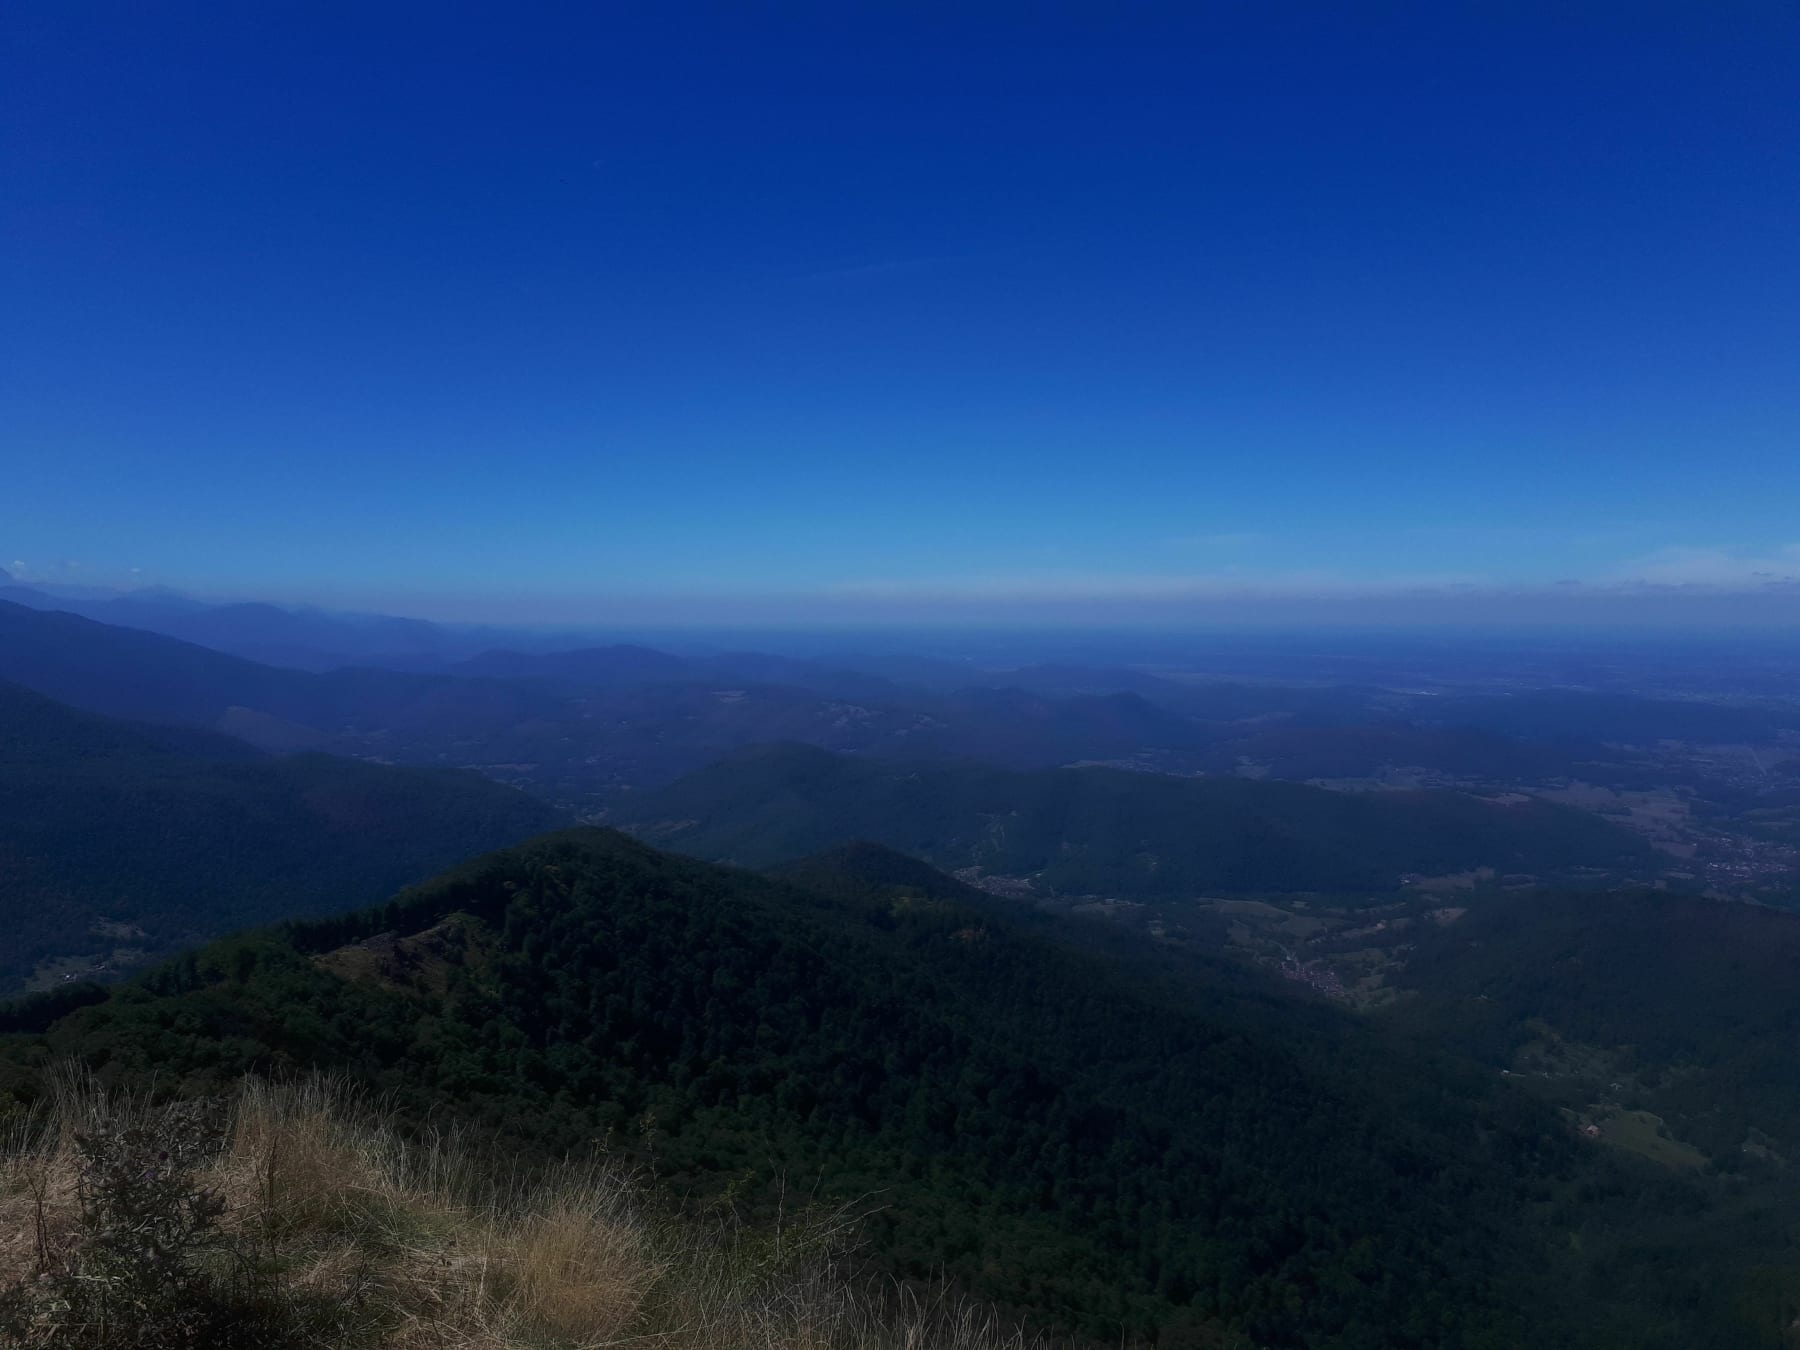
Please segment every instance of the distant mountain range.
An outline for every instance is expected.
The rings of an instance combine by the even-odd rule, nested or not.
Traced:
[[[563,800],[580,800],[619,785],[662,783],[746,744],[797,738],[837,749],[929,756],[959,755],[1024,765],[1144,756],[1176,765],[1215,738],[1201,725],[1128,694],[1052,699],[1004,689],[909,695],[878,680],[813,671],[812,687],[758,683],[719,663],[682,663],[639,648],[615,647],[540,657],[498,652],[471,662],[465,674],[422,674],[365,667],[311,672],[265,665],[155,634],[0,602],[0,679],[9,679],[75,706],[112,716],[221,730],[273,751],[311,748],[417,764],[473,767]],[[840,683],[891,696],[898,702],[857,702]]]
[[[575,635],[532,634],[522,630],[469,625],[456,627],[389,615],[340,613],[259,602],[208,603],[159,586],[123,591],[83,587],[37,587],[0,575],[0,599],[38,609],[74,613],[99,622],[162,634],[269,664],[319,671],[350,665],[374,665],[430,668],[460,660],[492,647],[537,642],[550,649],[578,645]]]
[[[579,817],[654,825],[697,820],[669,842],[705,855],[771,861],[858,836],[875,837],[952,865],[1038,875],[1060,889],[1139,892],[1152,885],[1248,888],[1267,857],[1280,887],[1388,887],[1399,875],[1489,867],[1502,874],[1655,876],[1657,858],[1603,819],[1537,803],[1471,806],[1469,797],[1350,799],[1281,794],[1278,780],[1363,788],[1474,787],[1491,798],[1590,783],[1666,794],[1710,783],[1705,756],[1670,757],[1656,728],[1712,740],[1733,735],[1750,750],[1715,761],[1728,774],[1739,761],[1754,780],[1716,790],[1769,842],[1770,860],[1732,871],[1731,842],[1711,846],[1725,871],[1766,889],[1782,872],[1788,815],[1777,793],[1796,776],[1778,741],[1795,717],[1785,705],[1749,706],[1561,689],[1406,699],[1387,690],[1182,682],[1126,671],[1048,665],[987,674],[1002,683],[927,687],[824,662],[757,653],[678,655],[628,643],[547,653],[492,649],[424,671],[366,667],[312,671],[269,665],[146,631],[0,601],[0,676],[90,713],[224,733],[273,753],[315,751],[405,765],[473,769]],[[972,771],[944,780],[938,808],[962,800],[965,815],[922,831],[902,823],[922,809],[894,798],[895,815],[833,820],[842,803],[890,792],[882,777],[837,784],[796,812],[812,823],[798,834],[768,814],[787,788],[753,782],[754,755],[702,781],[737,784],[738,801],[720,787],[691,809],[657,792],[741,751],[782,743],[917,766],[933,775],[959,764]],[[968,795],[981,766],[1018,772],[1084,766],[1183,776],[1210,784],[1130,783],[1092,820],[1093,803],[1032,798],[1047,838],[1075,831],[1087,863],[1019,846],[1018,827],[998,853],[976,848],[969,819],[1017,809],[988,785]],[[1229,841],[1182,845],[1188,812],[1232,821]],[[1268,817],[1308,819],[1292,838]],[[1271,780],[1262,793],[1233,784],[1238,778]],[[1674,796],[1663,812],[1694,810]]]
[[[845,699],[891,704],[974,688],[1011,689],[1052,699],[1130,694],[1185,719],[1224,724],[1278,717],[1302,727],[1358,726],[1387,719],[1446,730],[1480,730],[1526,741],[1645,745],[1666,739],[1766,744],[1785,730],[1800,733],[1800,702],[1761,700],[1751,703],[1651,697],[1613,687],[1523,687],[1482,694],[1405,691],[1371,681],[1325,683],[1303,659],[1292,669],[1312,672],[1304,682],[1175,679],[1138,669],[1059,662],[1025,666],[945,660],[897,652],[841,652],[826,658],[803,658],[743,650],[677,654],[629,644],[597,645],[578,634],[435,623],[387,615],[347,614],[261,603],[208,604],[160,587],[124,592],[68,587],[40,590],[0,576],[0,599],[40,610],[61,610],[112,625],[162,634],[269,665],[317,672],[366,665],[409,673],[533,679],[567,691],[650,683],[727,680],[804,689]]]

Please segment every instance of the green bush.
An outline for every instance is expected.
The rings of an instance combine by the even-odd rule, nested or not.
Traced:
[[[79,1347],[83,1350],[183,1350],[214,1345],[269,1350],[317,1341],[320,1312],[285,1296],[258,1262],[252,1241],[223,1229],[226,1200],[197,1181],[200,1170],[223,1147],[223,1114],[217,1102],[176,1103],[133,1120],[106,1120],[75,1134],[77,1224],[68,1236],[54,1239],[40,1218],[37,1271],[0,1295],[0,1343],[34,1347]]]

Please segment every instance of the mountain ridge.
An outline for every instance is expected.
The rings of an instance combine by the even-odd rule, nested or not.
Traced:
[[[753,747],[630,803],[628,825],[664,846],[749,865],[769,865],[863,837],[945,865],[1036,878],[1049,890],[1070,893],[1165,894],[1178,892],[1394,890],[1408,874],[1462,872],[1482,867],[1519,873],[1620,865],[1654,870],[1662,866],[1648,844],[1596,816],[1532,798],[1484,798],[1449,792],[1336,793],[1298,784],[1229,778],[1183,778],[1102,768],[1071,768],[1023,772],[964,765],[912,764],[836,755],[803,745]]]
[[[1581,1150],[1554,1119],[1487,1073],[1424,1065],[1332,1009],[1293,1000],[1248,977],[1148,993],[1129,962],[1094,954],[1088,928],[1064,928],[943,879],[920,889],[916,863],[862,845],[808,865],[860,880],[847,894],[668,855],[615,832],[585,827],[484,856],[372,909],[241,936],[179,959],[34,1035],[0,1042],[6,1090],[30,1093],[32,1067],[78,1046],[104,1079],[125,1084],[154,1069],[167,1083],[202,1092],[246,1071],[340,1071],[423,1120],[452,1100],[468,1130],[553,1153],[597,1137],[652,1161],[664,1184],[699,1197],[727,1186],[751,1207],[774,1202],[781,1171],[816,1176],[825,1198],[885,1192],[867,1230],[887,1269],[909,1278],[944,1271],[979,1296],[1101,1337],[1157,1329],[1163,1345],[1212,1345],[1231,1330],[1270,1345],[1380,1350],[1524,1343],[1575,1295],[1529,1196],[1576,1186],[1602,1159]],[[1586,1303],[1586,1328],[1613,1326],[1641,1346],[1630,1307]]]

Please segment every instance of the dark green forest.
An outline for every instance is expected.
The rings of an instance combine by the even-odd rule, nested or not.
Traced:
[[[1337,793],[1297,784],[1226,778],[1183,778],[1099,768],[1018,772],[967,764],[879,761],[833,755],[807,746],[777,745],[749,749],[658,791],[628,800],[620,810],[652,841],[699,856],[761,866],[857,839],[871,839],[949,866],[1033,877],[1045,890],[1072,894],[1169,895],[1201,892],[1394,890],[1406,874],[1458,872],[1478,867],[1544,876],[1589,869],[1648,874],[1660,869],[1656,854],[1642,839],[1594,815],[1533,798],[1486,798],[1453,792]]]
[[[1432,1037],[1498,1066],[1528,1065],[1527,1077],[1571,1102],[1591,1087],[1578,1069],[1606,1070],[1606,1087],[1665,1118],[1719,1168],[1765,1174],[1779,1159],[1800,1158],[1800,1001],[1800,914],[1648,891],[1571,896],[1553,893],[1518,896],[1476,907],[1466,917],[1418,946],[1399,981],[1413,996],[1389,1012],[1393,1021],[1427,1026]]]
[[[421,1125],[447,1112],[510,1150],[552,1156],[595,1144],[645,1161],[672,1195],[767,1203],[778,1178],[822,1198],[860,1201],[871,1265],[913,1280],[939,1276],[1008,1310],[1108,1342],[1141,1335],[1167,1345],[1214,1345],[1227,1332],[1259,1345],[1324,1347],[1777,1346],[1793,1313],[1793,1251],[1778,1206],[1709,1254],[1698,1278],[1679,1236],[1728,1212],[1727,1182],[1589,1145],[1557,1111],[1480,1059],[1421,1045],[1416,1028],[1372,1026],[1324,1004],[1296,999],[1234,964],[1149,947],[1108,928],[1016,910],[880,848],[860,845],[764,876],[663,854],[611,832],[585,829],[486,857],[369,911],[237,937],[180,959],[83,1007],[16,1011],[4,1050],[8,1093],[25,1101],[58,1057],[77,1054],[108,1078],[206,1092],[243,1073],[330,1069],[380,1092]]]

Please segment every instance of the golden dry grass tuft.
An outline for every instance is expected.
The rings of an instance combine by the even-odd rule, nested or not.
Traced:
[[[630,1173],[597,1161],[522,1176],[495,1166],[454,1138],[406,1139],[383,1117],[328,1082],[279,1087],[252,1079],[208,1118],[209,1140],[192,1170],[195,1189],[223,1201],[213,1240],[194,1254],[208,1297],[244,1301],[224,1318],[245,1345],[377,1347],[386,1350],[577,1350],[630,1346],[656,1350],[1013,1350],[1033,1343],[972,1306],[901,1293],[876,1301],[844,1279],[840,1262],[853,1224],[848,1212],[803,1210],[768,1228],[667,1217]],[[60,1076],[49,1108],[13,1124],[0,1155],[0,1289],[12,1291],[12,1334],[28,1346],[179,1345],[178,1339],[103,1339],[88,1325],[73,1325],[65,1303],[36,1294],[58,1276],[81,1280],[92,1218],[84,1228],[84,1140],[126,1128],[196,1130],[198,1117],[105,1093],[77,1071]]]

